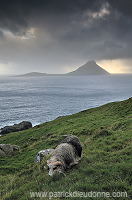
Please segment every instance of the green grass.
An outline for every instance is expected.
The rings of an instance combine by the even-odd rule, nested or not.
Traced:
[[[14,133],[7,134],[7,135],[0,137],[0,143],[19,145],[21,149],[19,154],[14,156],[8,156],[0,158],[0,200],[19,200],[42,199],[49,199],[47,198],[36,198],[30,196],[30,192],[67,192],[71,191],[90,192],[90,191],[97,192],[127,192],[128,198],[123,197],[117,198],[112,197],[108,198],[98,197],[99,198],[90,197],[84,199],[131,199],[131,189],[130,185],[131,181],[132,157],[131,155],[132,151],[131,145],[132,121],[132,98],[125,101],[109,103],[100,107],[87,110],[81,112],[70,116],[61,117],[53,121],[42,124],[28,130]],[[61,176],[58,178],[52,178],[48,176],[48,173],[43,167],[45,160],[40,164],[35,164],[34,159],[38,151],[48,148],[54,148],[63,138],[63,136],[68,134],[73,134],[79,137],[80,140],[83,147],[83,154],[82,159],[79,164],[66,173],[66,176]],[[81,198],[70,198],[69,199],[83,199]],[[67,199],[69,198],[59,198],[53,199]]]

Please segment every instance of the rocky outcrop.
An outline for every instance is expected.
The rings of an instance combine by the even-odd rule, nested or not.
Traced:
[[[6,126],[3,128],[1,128],[1,130],[0,134],[5,134],[9,133],[14,132],[25,130],[31,128],[32,128],[32,123],[28,121],[24,121],[18,124],[14,124],[13,126]]]
[[[6,144],[0,144],[0,157],[7,155],[15,155],[19,153],[20,147],[16,145]]]
[[[47,156],[47,155],[51,155],[53,153],[54,149],[44,149],[46,150],[42,150],[38,152],[36,157],[34,161],[37,162],[41,162],[43,158]]]

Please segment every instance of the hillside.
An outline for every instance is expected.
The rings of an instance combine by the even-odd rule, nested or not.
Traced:
[[[35,126],[35,127],[22,132],[10,133],[1,137],[0,138],[0,144],[4,143],[18,145],[22,148],[20,154],[13,156],[0,157],[0,190],[1,200],[18,200],[41,199],[50,199],[48,198],[35,198],[30,196],[31,192],[67,192],[71,191],[90,192],[90,191],[97,192],[110,192],[111,196],[115,192],[127,192],[128,198],[123,197],[117,198],[112,197],[90,198],[84,198],[87,199],[105,199],[109,200],[120,199],[131,199],[130,195],[131,191],[130,183],[131,179],[132,160],[131,156],[132,148],[131,144],[132,116],[132,98],[124,101],[110,103],[97,108],[86,110],[73,115],[58,118],[50,122]],[[83,147],[83,155],[82,159],[78,165],[66,173],[66,176],[62,176],[57,179],[54,179],[48,176],[48,172],[43,169],[44,163],[38,164],[34,164],[34,159],[38,151],[48,148],[53,148],[64,138],[62,137],[67,134],[73,134],[79,137]],[[83,199],[78,197],[79,198],[63,198],[64,199]],[[54,198],[58,200],[62,198]]]
[[[74,76],[85,75],[105,75],[109,74],[106,70],[102,69],[99,65],[97,65],[95,61],[88,61],[87,63],[80,67],[76,70],[67,74],[68,75]]]

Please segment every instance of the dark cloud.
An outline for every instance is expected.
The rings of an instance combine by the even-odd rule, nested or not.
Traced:
[[[47,64],[52,71],[52,66],[59,71],[65,65],[72,65],[90,59],[100,60],[105,59],[126,59],[132,57],[132,42],[131,38],[132,32],[132,7],[131,0],[94,0],[90,1],[86,0],[5,0],[0,0],[0,44],[2,48],[0,46],[0,60],[17,63],[21,66],[27,66],[26,63],[30,66],[34,66],[34,70],[38,64],[45,67],[42,67],[43,71],[47,69]],[[24,36],[27,40],[22,43],[19,39]],[[35,28],[35,37],[33,32],[30,28]]]

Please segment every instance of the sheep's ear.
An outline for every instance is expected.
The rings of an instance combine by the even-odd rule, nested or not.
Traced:
[[[50,164],[50,162],[51,161],[47,160],[47,164]]]

